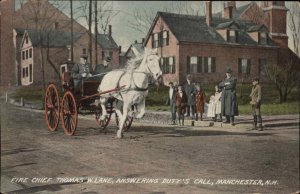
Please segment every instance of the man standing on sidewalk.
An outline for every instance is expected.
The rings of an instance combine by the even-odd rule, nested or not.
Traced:
[[[186,113],[187,111],[187,117],[193,116],[192,117],[192,119],[194,119],[195,107],[195,97],[196,91],[195,86],[192,82],[192,77],[191,75],[187,75],[187,79],[185,84],[184,85],[184,92],[186,93],[187,97],[187,108]],[[190,112],[191,110],[191,114]]]
[[[233,126],[234,124],[234,116],[237,116],[238,114],[238,107],[236,93],[236,85],[237,79],[233,77],[232,76],[232,72],[231,68],[227,68],[226,74],[226,78],[219,84],[219,86],[222,90],[221,104],[221,108],[222,116],[223,114],[226,118],[225,124],[226,123],[230,123],[230,121]]]
[[[262,119],[260,109],[261,103],[262,91],[261,87],[259,83],[259,78],[254,78],[252,81],[253,87],[250,95],[251,99],[250,103],[252,107],[253,120],[254,118],[253,126],[252,130],[256,130],[257,128],[257,121],[259,124],[259,129],[257,130],[261,131],[263,130],[262,125]]]

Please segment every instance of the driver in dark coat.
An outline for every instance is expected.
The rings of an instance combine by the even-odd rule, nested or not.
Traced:
[[[225,123],[230,123],[230,121],[233,126],[234,124],[234,116],[237,116],[238,114],[238,107],[236,93],[236,85],[237,79],[233,77],[232,76],[232,72],[231,68],[227,68],[226,74],[226,78],[219,84],[219,86],[222,90],[221,107],[221,111],[222,115],[225,115],[226,119]],[[231,118],[231,122],[230,120]]]
[[[78,64],[74,64],[71,71],[71,75],[73,79],[74,87],[75,91],[81,90],[79,89],[81,88],[80,85],[82,84],[82,80],[84,79],[92,76],[89,65],[87,62],[87,55],[82,55],[80,58],[80,63]]]

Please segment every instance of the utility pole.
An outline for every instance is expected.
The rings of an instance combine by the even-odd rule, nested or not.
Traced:
[[[90,57],[89,55],[90,63],[90,69],[93,69],[92,60],[93,59],[92,56],[92,34],[91,30],[92,26],[92,0],[89,0],[89,53]]]
[[[97,66],[98,62],[98,49],[97,44],[98,46],[97,42],[98,32],[98,21],[97,17],[98,17],[97,11],[98,13],[97,6],[97,0],[95,0],[94,3],[95,19],[95,31],[94,29],[95,35],[95,40],[96,38],[95,43],[95,63]]]
[[[73,33],[73,0],[70,0],[70,5],[71,15],[70,13],[71,17],[71,61],[74,62],[74,58],[73,51],[74,43],[73,38],[74,40]]]

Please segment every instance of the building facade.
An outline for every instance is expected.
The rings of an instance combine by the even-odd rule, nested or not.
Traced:
[[[1,52],[4,51],[14,54],[7,55],[4,53],[5,58],[1,58],[1,86],[14,85],[22,85],[26,86],[31,85],[41,85],[42,77],[44,73],[46,83],[60,80],[56,70],[59,70],[62,63],[70,62],[72,58],[70,55],[71,41],[71,22],[70,18],[46,0],[39,1],[31,0],[24,3],[20,9],[15,10],[14,0],[11,1],[1,2],[1,22],[7,23],[10,28],[1,29],[1,40],[9,41],[11,43],[1,44]],[[111,56],[112,69],[118,67],[119,63],[119,48],[112,37],[112,27],[109,25],[109,34],[104,34],[92,35],[92,58],[88,58],[93,69],[96,65],[96,60],[99,65],[105,56]],[[73,25],[73,62],[78,63],[81,55],[85,54],[89,55],[89,34],[86,28],[74,20]],[[40,12],[44,14],[42,20],[37,13],[33,12],[34,8],[39,8]],[[32,18],[39,20],[38,26]],[[39,36],[41,39],[37,40]]]
[[[171,81],[181,83],[185,81],[187,74],[191,74],[194,81],[196,82],[217,83],[225,77],[225,72],[227,67],[232,67],[234,76],[243,82],[249,82],[253,76],[259,76],[263,81],[267,81],[266,75],[264,69],[266,65],[276,65],[280,63],[281,49],[287,47],[286,22],[286,9],[283,3],[277,3],[275,7],[273,0],[260,6],[255,3],[251,3],[245,6],[236,8],[234,1],[228,2],[225,6],[222,17],[212,17],[212,1],[206,2],[206,13],[205,17],[169,13],[163,12],[158,12],[146,37],[145,46],[152,49],[156,48],[161,58],[160,62],[163,73],[163,80],[166,85]],[[255,14],[259,13],[265,15],[261,20],[255,19],[250,13],[254,11],[260,11]],[[285,18],[281,16],[285,14]]]

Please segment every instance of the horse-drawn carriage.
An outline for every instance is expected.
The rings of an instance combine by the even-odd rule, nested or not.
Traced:
[[[73,135],[76,131],[78,120],[78,114],[89,115],[95,115],[95,119],[101,129],[105,129],[108,125],[110,121],[113,114],[115,115],[116,124],[119,125],[119,119],[114,109],[113,104],[114,98],[110,98],[107,103],[106,108],[108,115],[104,120],[99,120],[102,115],[102,109],[100,105],[95,104],[95,100],[99,99],[99,95],[100,96],[107,93],[111,93],[119,91],[126,86],[123,86],[116,88],[99,93],[97,89],[101,82],[102,76],[97,76],[92,79],[83,79],[79,90],[75,91],[73,80],[70,73],[70,70],[73,64],[63,64],[64,68],[61,68],[61,84],[59,87],[57,84],[51,83],[48,86],[46,90],[44,99],[45,109],[45,118],[49,131],[53,131],[57,130],[60,119],[62,124],[65,134],[69,135]],[[134,118],[128,115],[126,121],[124,125],[124,131],[128,131]]]
[[[127,131],[131,126],[133,119],[133,114],[136,113],[135,118],[142,118],[145,112],[145,98],[148,93],[148,86],[150,77],[154,78],[154,80],[158,80],[162,74],[159,64],[159,58],[156,51],[148,50],[146,49],[143,55],[137,59],[131,60],[127,69],[119,69],[111,71],[104,75],[103,79],[87,79],[82,81],[81,88],[79,92],[73,87],[72,78],[70,74],[70,65],[65,66],[62,71],[61,86],[59,87],[54,83],[49,84],[45,93],[45,117],[48,128],[51,132],[57,130],[60,119],[66,135],[72,135],[75,133],[77,125],[79,113],[86,114],[94,114],[96,122],[98,123],[100,128],[105,129],[110,122],[112,114],[115,114],[117,124],[119,128],[117,135],[120,139],[123,135],[122,131]]]

